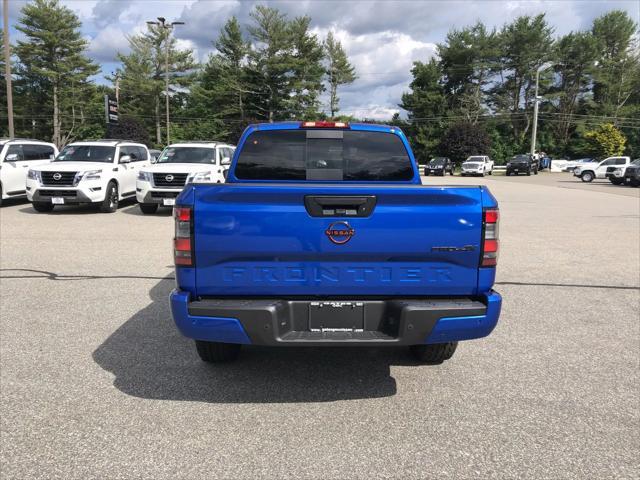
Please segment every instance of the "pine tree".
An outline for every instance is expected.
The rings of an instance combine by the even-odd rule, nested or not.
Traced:
[[[7,94],[5,76],[4,47],[3,29],[0,29],[0,117],[2,120],[0,128],[0,137],[8,136],[8,123],[4,120],[7,113],[7,104],[6,102]]]
[[[23,6],[20,22],[16,27],[26,38],[17,42],[15,51],[20,63],[18,73],[21,78],[23,89],[35,89],[34,96],[51,97],[52,141],[60,147],[69,141],[74,135],[75,130],[85,114],[83,105],[88,93],[93,87],[89,79],[99,71],[98,67],[84,55],[87,43],[81,36],[79,19],[71,10],[59,4],[58,0],[36,0]]]
[[[178,105],[182,103],[179,99],[186,94],[185,89],[193,82],[193,73],[197,66],[193,58],[193,53],[190,49],[178,50],[176,46],[176,40],[171,34],[169,29],[149,24],[147,32],[129,38],[131,51],[128,55],[118,54],[118,58],[123,63],[119,73],[121,77],[121,85],[120,104],[122,113],[139,117],[149,125],[153,122],[156,134],[156,141],[157,145],[162,145],[162,133],[161,126],[163,115],[162,105],[165,99],[165,56],[168,41],[169,89],[169,94],[174,105]]]
[[[353,83],[357,78],[355,68],[350,64],[340,41],[336,40],[330,30],[324,43],[327,61],[326,75],[329,88],[330,114],[333,119],[339,110],[339,98],[337,92],[340,85]]]
[[[323,78],[325,71],[323,64],[324,52],[323,47],[315,35],[311,34],[309,30],[311,18],[307,16],[294,18],[289,26],[293,50],[292,56],[293,60],[292,77],[292,93],[289,109],[293,118],[298,119],[312,119],[318,116],[319,96],[324,89]]]

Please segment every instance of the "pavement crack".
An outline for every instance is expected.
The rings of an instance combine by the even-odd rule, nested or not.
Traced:
[[[127,275],[64,275],[43,270],[23,269],[0,269],[0,272],[21,272],[34,274],[38,275],[8,275],[0,274],[0,279],[22,279],[39,278],[57,281],[90,280],[113,279],[132,279],[155,280],[175,280],[175,276],[149,276]]]

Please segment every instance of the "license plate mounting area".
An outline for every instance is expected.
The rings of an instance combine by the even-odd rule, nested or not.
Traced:
[[[311,302],[309,305],[309,330],[315,332],[362,332],[364,329],[364,306],[363,302],[346,301],[329,301],[325,302]]]

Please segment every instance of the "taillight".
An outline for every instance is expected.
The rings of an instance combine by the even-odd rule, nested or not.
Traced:
[[[483,211],[483,231],[482,248],[481,267],[489,267],[496,266],[497,262],[499,246],[499,209],[488,209]]]
[[[175,228],[174,249],[174,263],[178,266],[193,266],[193,238],[192,234],[193,226],[193,213],[191,208],[187,207],[174,207]]]
[[[345,122],[320,121],[319,121],[305,121],[307,122],[302,122],[301,126],[305,128],[349,128],[349,124]]]

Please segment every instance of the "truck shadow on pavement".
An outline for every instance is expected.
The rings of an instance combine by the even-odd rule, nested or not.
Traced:
[[[170,314],[168,296],[174,285],[173,279],[163,279],[150,290],[152,303],[137,313],[122,325],[94,351],[93,358],[98,365],[115,376],[114,386],[125,394],[148,399],[194,401],[217,403],[258,403],[323,402],[352,399],[388,397],[397,393],[396,382],[390,375],[390,365],[416,365],[407,357],[405,349],[351,348],[292,348],[244,347],[238,360],[229,364],[211,365],[200,361],[192,341],[181,336],[175,327]]]

